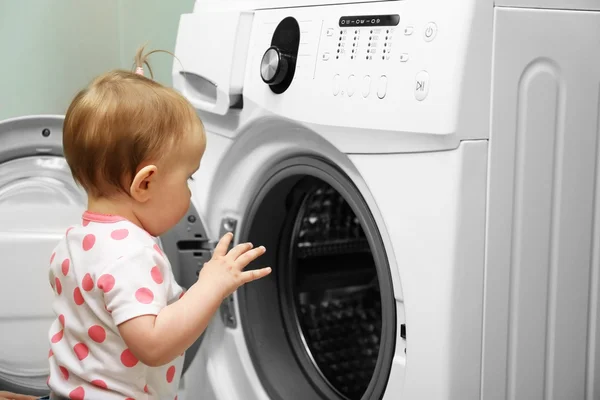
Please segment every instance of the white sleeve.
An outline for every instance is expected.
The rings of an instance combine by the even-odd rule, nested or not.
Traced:
[[[168,282],[165,282],[165,275],[170,276],[171,272],[169,267],[163,256],[151,247],[141,247],[141,248],[119,259],[104,269],[97,277],[97,285],[104,293],[104,299],[107,309],[111,314],[116,325],[136,317],[144,315],[157,315],[167,304],[169,292]]]

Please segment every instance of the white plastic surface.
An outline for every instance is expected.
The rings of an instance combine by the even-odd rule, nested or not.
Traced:
[[[276,115],[302,123],[312,128],[345,153],[388,153],[430,151],[456,148],[461,139],[486,139],[489,131],[489,111],[493,9],[491,0],[469,0],[458,3],[424,0],[419,2],[390,1],[328,6],[329,2],[320,2],[320,7],[279,8],[255,11],[248,46],[243,87],[244,110],[226,119],[218,119],[211,112],[201,113],[209,130],[234,138],[243,127],[260,116]],[[278,23],[288,16],[294,17],[300,24],[301,42],[293,82],[286,92],[276,96],[261,79],[259,70],[261,58],[271,42],[272,35]],[[347,29],[340,43],[340,16],[375,14],[400,14],[400,24],[394,27],[371,28]],[[220,57],[202,57],[195,48],[207,46],[198,31],[195,27],[196,33],[179,32],[190,37],[177,40],[190,43],[175,50],[178,57],[196,57],[209,69],[222,68],[226,65]],[[207,20],[215,13],[210,7],[197,2],[196,11]],[[422,75],[427,72],[427,92],[425,96],[415,90]],[[425,40],[425,33],[432,22],[436,23],[436,35],[432,41]],[[185,93],[184,83],[174,81],[174,87]],[[354,59],[351,51],[355,43],[358,52]],[[271,3],[272,6],[283,7],[282,3]],[[367,53],[368,49],[376,49],[378,53]],[[230,46],[226,39],[223,47]],[[367,75],[371,82],[365,84]],[[231,36],[225,32],[224,39]],[[338,49],[347,51],[338,54]]]
[[[389,258],[398,312],[398,324],[405,322],[398,270],[393,255],[394,250],[387,234],[385,224],[370,193],[348,158],[313,132],[293,123],[273,118],[265,118],[246,128],[235,142],[217,136],[209,132],[208,143],[220,142],[213,152],[224,152],[214,157],[221,160],[217,166],[214,162],[200,168],[192,187],[195,202],[203,198],[206,204],[196,206],[205,209],[208,224],[207,230],[218,233],[222,217],[226,216],[238,219],[238,229],[243,231],[243,217],[251,200],[251,196],[269,166],[284,158],[299,154],[310,154],[326,156],[346,172],[360,189],[378,224]],[[192,364],[185,378],[185,399],[203,398],[235,400],[267,399],[252,365],[240,326],[234,330],[224,328],[219,316],[216,315],[199,351],[199,358],[204,361]],[[393,376],[396,381],[402,378],[405,363],[403,342],[399,340]],[[207,187],[203,182],[207,180],[212,183]],[[207,376],[207,365],[210,369]]]
[[[212,183],[209,187],[194,185],[194,193],[207,191],[206,202],[207,221],[211,231],[218,231],[221,218],[228,216],[238,218],[238,228],[243,230],[243,217],[256,184],[269,166],[281,159],[300,153],[326,156],[342,169],[360,189],[377,221],[389,256],[398,308],[398,323],[408,323],[408,359],[404,354],[403,340],[399,338],[389,388],[384,399],[394,399],[405,390],[409,399],[422,394],[431,399],[464,399],[479,391],[479,373],[481,354],[481,316],[482,312],[484,231],[487,143],[483,141],[465,144],[457,151],[396,155],[370,155],[346,157],[315,134],[294,124],[276,119],[265,119],[249,127],[229,146],[220,147],[226,152],[219,165],[209,169],[201,169],[195,182],[202,182],[208,176]],[[241,329],[225,329],[217,316],[208,332],[198,356],[204,360],[191,366],[185,383],[187,400],[197,396],[221,400],[244,400],[267,399],[254,370]],[[404,292],[399,279],[407,280],[410,294]],[[405,370],[410,381],[404,390]],[[383,178],[382,171],[390,171],[387,178]],[[209,144],[215,135],[209,134]]]
[[[453,2],[433,0],[373,2],[332,6],[338,1],[320,2],[321,7],[313,8],[314,0],[196,2],[195,12],[209,13],[219,9],[246,9],[255,11],[243,86],[244,108],[236,117],[205,117],[207,128],[220,136],[221,164],[203,172],[212,183],[197,188],[204,196],[210,229],[216,231],[223,216],[243,217],[253,183],[270,164],[292,154],[305,153],[328,157],[349,175],[365,196],[381,230],[390,259],[400,319],[407,321],[407,357],[398,348],[385,400],[600,399],[600,163],[599,113],[600,105],[600,13],[525,9],[540,8],[599,9],[596,1],[497,0],[497,21],[491,0]],[[197,396],[221,400],[267,400],[252,365],[241,329],[227,330],[216,317],[188,379],[188,400]],[[398,13],[402,19],[391,40],[393,54],[380,60],[336,60],[340,16]],[[259,78],[260,59],[279,20],[291,15],[300,22],[302,42],[297,76],[287,92],[275,96]],[[381,75],[387,78],[385,96],[377,96]],[[486,182],[489,182],[487,234],[485,216]],[[493,101],[493,121],[490,139],[490,97]],[[417,91],[417,75],[426,86]],[[488,137],[491,157],[488,171]],[[497,22],[495,44],[492,34]],[[367,90],[365,76],[371,77]]]
[[[242,10],[254,10],[280,8],[296,7],[317,6],[325,4],[331,5],[334,4],[372,3],[382,1],[380,0],[330,0],[328,1],[316,0],[235,0],[196,0],[194,7],[194,13],[210,11],[214,11],[233,10],[237,11]]]
[[[254,10],[293,7],[302,7],[326,4],[331,5],[340,4],[369,3],[380,2],[383,0],[330,0],[325,2],[316,0],[280,0],[276,1],[270,0],[197,0],[194,8],[194,12],[233,10]],[[494,6],[501,7],[542,8],[570,10],[600,10],[600,3],[596,0],[494,0]],[[458,2],[453,3],[456,7]]]
[[[477,399],[479,392],[483,298],[483,284],[487,141],[465,142],[455,151],[384,156],[370,155],[354,155],[351,159],[374,197],[387,227],[401,279],[407,330],[406,374],[402,391],[388,391],[383,399],[411,399],[452,400]],[[389,178],[383,180],[383,170]]]
[[[600,13],[512,9],[497,9],[496,15],[490,171],[488,239],[486,278],[486,296],[482,396],[483,400],[575,399],[600,400],[600,163],[599,110],[600,106]]]
[[[600,2],[596,0],[495,0],[496,7],[507,7],[530,8],[555,9],[568,10],[582,10],[587,11],[596,10],[596,11],[600,10]]]
[[[45,387],[48,370],[48,356],[49,346],[48,331],[50,323],[56,318],[51,307],[53,295],[48,276],[49,259],[53,249],[69,225],[80,221],[83,210],[73,206],[62,206],[55,203],[44,205],[28,204],[3,204],[0,208],[0,253],[2,257],[3,273],[0,282],[0,317],[2,345],[0,347],[0,375],[4,379],[30,387],[40,389]]]
[[[489,98],[489,89],[482,82],[489,82],[490,59],[480,57],[490,53],[491,25],[480,26],[481,21],[491,21],[491,7],[480,1],[442,2],[423,1],[419,2],[399,1],[352,5],[325,6],[316,8],[279,9],[256,11],[253,26],[244,91],[245,97],[277,115],[308,123],[337,127],[456,136],[474,138],[486,137],[487,119],[484,113],[470,112],[468,125],[459,128],[461,115],[459,104],[483,110]],[[288,91],[276,96],[261,79],[259,71],[262,54],[269,46],[273,32],[279,22],[287,16],[293,16],[300,23],[301,41],[294,80]],[[340,25],[340,17],[344,16],[398,14],[400,18],[399,26],[383,27],[349,27]],[[368,75],[371,80],[371,90],[363,89],[363,96],[347,96],[348,78],[354,74],[360,83]],[[429,78],[429,92],[426,98],[419,100],[415,98],[415,89],[420,71],[427,71]],[[438,29],[434,39],[428,42],[423,36],[430,22],[435,22]],[[381,76],[387,76],[387,89],[385,97],[377,95],[377,84]],[[336,74],[341,76],[340,96],[335,96],[330,89]],[[481,54],[467,52],[469,45],[487,43]],[[479,81],[478,90],[467,96],[467,88]],[[403,30],[408,26],[414,27],[415,33],[407,37]],[[406,63],[399,61],[402,53],[410,54],[410,60]],[[326,61],[321,56],[325,53],[332,54]]]
[[[245,69],[247,46],[252,19],[252,13],[236,12],[216,12],[208,14],[183,14],[180,19],[179,27],[175,49],[175,53],[179,60],[175,60],[173,64],[173,86],[180,90],[198,110],[225,116],[235,99],[241,94],[242,85]]]

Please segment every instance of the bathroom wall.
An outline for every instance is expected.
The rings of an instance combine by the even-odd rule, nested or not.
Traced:
[[[68,0],[0,0],[0,119],[37,114],[64,114],[72,97],[96,75],[114,68],[131,68],[135,51],[139,45],[146,44],[152,49],[157,48],[173,51],[176,37],[179,15],[192,11],[194,0],[163,1],[155,0],[114,0],[92,1]],[[167,85],[171,84],[170,70],[173,60],[171,56],[159,53],[152,56],[150,60],[156,80]]]
[[[139,45],[148,43],[149,48],[174,51],[176,37],[180,14],[192,12],[194,0],[186,0],[167,1],[161,0],[122,0],[117,2],[119,7],[118,11],[120,30],[120,58],[122,67],[130,68],[133,62],[133,57]],[[150,60],[155,80],[167,85],[171,86],[171,69],[174,57],[163,53],[152,54]]]

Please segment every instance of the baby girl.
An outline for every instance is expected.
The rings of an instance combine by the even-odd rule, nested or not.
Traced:
[[[191,194],[187,183],[200,166],[206,143],[203,125],[188,101],[178,93],[144,76],[143,67],[147,62],[141,48],[136,55],[136,72],[116,70],[97,77],[89,86],[76,95],[67,111],[63,132],[64,153],[74,178],[88,194],[88,206],[79,225],[70,227],[51,255],[49,278],[55,295],[53,305],[57,318],[50,328],[49,337],[51,348],[49,355],[51,399],[174,399],[178,388],[184,353],[200,336],[223,300],[240,286],[270,274],[270,268],[248,271],[242,269],[265,252],[265,248],[243,243],[228,251],[233,234],[226,234],[219,242],[210,261],[203,266],[197,282],[184,294],[174,278],[169,261],[154,239],[175,226],[188,210]]]

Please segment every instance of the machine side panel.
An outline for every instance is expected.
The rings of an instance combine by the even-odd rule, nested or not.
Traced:
[[[487,238],[482,399],[597,399],[600,395],[598,361],[598,232],[593,223],[598,207],[598,124],[600,84],[600,13],[497,8],[495,18],[495,33]]]

